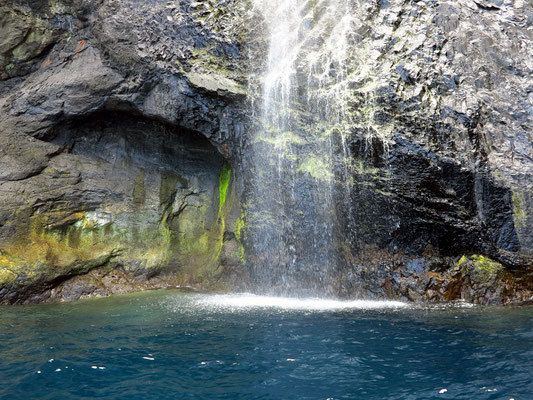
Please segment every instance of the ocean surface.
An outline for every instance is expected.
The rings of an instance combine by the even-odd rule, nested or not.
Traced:
[[[249,295],[216,295],[185,293],[177,291],[155,291],[128,295],[59,304],[0,307],[0,399],[349,399],[476,399],[533,400],[533,307],[488,308],[484,307],[413,307],[404,303],[363,301],[343,302],[333,300],[268,298]]]

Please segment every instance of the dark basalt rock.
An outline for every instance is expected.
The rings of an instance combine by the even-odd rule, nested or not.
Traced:
[[[222,203],[218,177],[228,159],[232,160],[242,137],[245,115],[241,113],[244,77],[238,41],[229,41],[223,20],[231,19],[230,13],[217,21],[217,33],[201,21],[202,6],[187,2],[178,5],[165,2],[108,1],[104,2],[36,1],[31,3],[12,1],[0,6],[2,18],[2,42],[0,46],[0,199],[0,302],[14,303],[69,299],[149,288],[193,284],[205,287],[217,287],[221,272],[218,254],[228,247],[221,241],[226,228],[230,231],[239,214],[236,198],[236,172],[230,172]],[[122,279],[107,279],[110,273]]]
[[[77,2],[65,0],[6,1],[0,7],[0,303],[16,303],[63,300],[169,286],[190,286],[214,289],[247,289],[255,255],[247,253],[246,187],[253,173],[246,158],[254,128],[250,100],[257,102],[257,77],[265,66],[266,29],[248,1],[230,0],[225,2],[105,0]],[[341,268],[331,285],[338,295],[429,301],[463,300],[486,305],[530,301],[533,295],[533,162],[532,143],[533,88],[531,64],[533,46],[527,32],[533,13],[530,3],[479,0],[407,2],[375,1],[360,8],[360,26],[351,43],[366,53],[352,63],[366,63],[372,73],[350,83],[353,93],[348,109],[357,117],[348,140],[354,186],[338,189],[336,247]]]

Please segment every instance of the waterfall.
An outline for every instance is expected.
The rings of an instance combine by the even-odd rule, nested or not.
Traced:
[[[253,0],[254,8],[262,15],[269,34],[268,54],[265,68],[260,81],[262,99],[258,108],[257,125],[250,151],[252,183],[247,204],[249,260],[256,291],[269,294],[288,295],[326,295],[335,293],[335,278],[339,260],[337,248],[340,244],[338,229],[340,216],[335,207],[337,196],[346,196],[349,174],[346,135],[349,118],[346,108],[349,94],[347,61],[349,57],[349,43],[354,24],[351,2],[346,0],[314,1],[294,0]]]

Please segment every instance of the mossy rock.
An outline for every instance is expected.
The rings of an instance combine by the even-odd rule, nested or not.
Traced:
[[[498,279],[505,270],[501,264],[483,255],[474,255],[468,256],[464,255],[459,260],[455,267],[452,271],[457,274],[460,273],[463,278],[469,276],[472,282],[482,284],[491,283]]]
[[[16,280],[18,276],[18,275],[9,269],[5,268],[0,268],[0,288],[4,287],[10,284]]]

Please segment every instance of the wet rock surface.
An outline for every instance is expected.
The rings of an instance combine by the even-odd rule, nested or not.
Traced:
[[[368,252],[367,263],[353,262],[354,270],[349,272],[361,277],[370,264],[379,271],[375,286],[367,285],[363,291],[379,293],[385,288],[389,295],[399,294],[411,300],[440,301],[458,299],[484,304],[527,300],[531,293],[532,257],[531,235],[532,151],[532,122],[530,46],[531,38],[526,34],[533,10],[524,2],[503,2],[493,7],[481,2],[462,1],[456,2],[431,1],[414,3],[381,3],[368,11],[367,33],[359,41],[370,50],[368,61],[374,70],[353,86],[362,94],[355,98],[360,124],[353,127],[355,134],[350,137],[350,149],[354,159],[355,183],[351,192],[352,207],[343,209],[356,215],[347,225],[349,241],[358,251],[348,253],[358,259]],[[493,275],[490,284],[476,269],[476,263],[458,273],[457,266],[463,254],[474,257],[480,253],[503,268],[507,272]],[[397,255],[404,253],[409,259],[378,263],[369,262],[377,252]],[[413,260],[421,260],[423,268],[412,270]],[[363,95],[369,84],[372,88],[371,95]]]
[[[247,218],[247,185],[254,173],[247,158],[255,122],[252,110],[260,100],[260,76],[265,67],[267,28],[249,1],[195,2],[113,0],[76,2],[8,0],[0,8],[0,302],[15,303],[71,299],[159,287],[192,285],[200,288],[244,290],[253,287],[252,263],[262,255],[247,253],[251,219]],[[483,305],[531,300],[533,253],[533,121],[532,42],[530,31],[533,8],[525,1],[396,1],[352,2],[356,22],[350,38],[347,115],[348,186],[343,152],[338,148],[336,200],[338,273],[330,283],[335,293],[347,297],[399,298],[414,301],[451,301],[461,299]],[[321,181],[320,168],[301,167],[301,179]],[[302,205],[302,225],[310,205]],[[307,5],[317,13],[324,4]],[[312,116],[301,114],[302,125]]]

